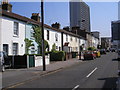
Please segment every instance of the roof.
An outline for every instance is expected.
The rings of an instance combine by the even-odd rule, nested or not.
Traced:
[[[112,23],[120,23],[120,20],[115,20],[117,21],[112,21]]]
[[[2,10],[2,16],[4,16],[15,19],[19,20],[24,22],[33,24],[38,25],[40,26],[41,24],[41,22],[36,21],[32,19],[28,18],[24,16],[19,15],[11,12],[8,12],[4,10]],[[80,38],[84,39],[84,38],[71,32],[66,31],[62,29],[57,29],[45,24],[44,23],[44,27],[50,29],[51,29],[58,32],[62,32],[66,34],[67,34]]]

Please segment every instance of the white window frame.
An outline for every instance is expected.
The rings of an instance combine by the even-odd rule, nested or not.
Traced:
[[[18,43],[14,43],[12,45],[12,49],[13,55],[18,55],[18,48]],[[14,44],[16,44],[17,46],[16,45],[16,50],[14,50],[15,46],[14,48]],[[16,51],[16,53],[13,52]]]
[[[19,34],[19,23],[18,22],[14,22],[13,33],[14,36],[18,36]]]

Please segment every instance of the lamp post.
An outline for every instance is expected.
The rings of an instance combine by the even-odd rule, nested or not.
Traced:
[[[41,22],[42,34],[42,51],[43,63],[43,71],[46,71],[45,56],[45,52],[44,41],[44,0],[41,0]]]

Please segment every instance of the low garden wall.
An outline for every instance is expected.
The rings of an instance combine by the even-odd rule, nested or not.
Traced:
[[[35,67],[42,66],[43,66],[43,61],[42,56],[35,56]],[[46,56],[45,57],[45,61],[46,65],[50,64],[50,62],[49,55],[48,55]]]

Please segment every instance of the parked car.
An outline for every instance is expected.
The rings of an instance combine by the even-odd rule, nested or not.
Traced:
[[[106,52],[110,52],[109,48],[108,50],[107,48]]]
[[[104,49],[100,49],[100,54],[106,54],[106,50]]]
[[[0,66],[2,69],[2,71],[5,71],[5,67],[10,67],[11,65],[11,63],[6,52],[2,51],[0,51]]]
[[[115,52],[117,50],[114,48],[109,49],[112,51],[110,52]]]
[[[96,58],[96,54],[92,51],[86,51],[84,54],[84,60],[89,60],[87,59],[94,60]]]
[[[96,55],[96,57],[100,57],[101,55],[100,56],[100,51],[94,51],[94,52]]]

